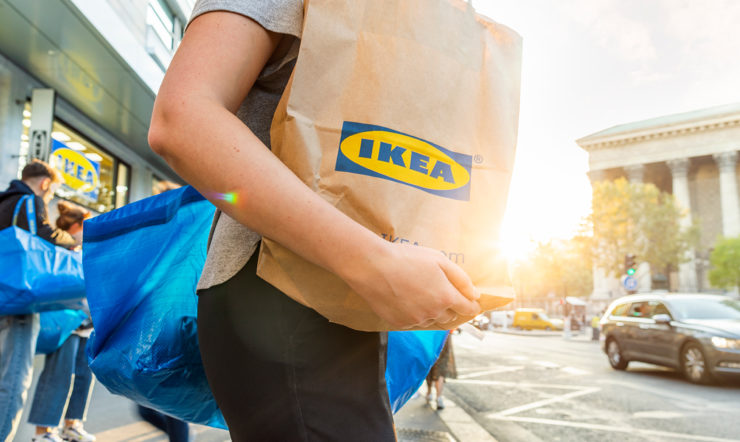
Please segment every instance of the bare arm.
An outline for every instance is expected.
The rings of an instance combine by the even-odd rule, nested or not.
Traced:
[[[304,258],[340,276],[382,317],[396,326],[412,326],[435,319],[441,322],[449,320],[453,313],[472,314],[478,313],[477,294],[466,274],[438,252],[419,247],[390,244],[343,214],[304,185],[234,114],[280,42],[281,35],[269,32],[250,19],[227,12],[212,12],[197,18],[190,26],[168,70],[155,103],[149,136],[150,144],[183,178],[211,200],[216,206],[239,222],[287,247]],[[236,196],[234,205],[209,196],[233,192]]]

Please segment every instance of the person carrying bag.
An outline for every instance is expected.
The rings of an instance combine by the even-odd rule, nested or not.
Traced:
[[[34,160],[25,166],[21,173],[21,180],[13,180],[7,190],[0,193],[0,278],[0,441],[12,440],[18,425],[28,389],[32,378],[32,365],[39,328],[38,311],[66,307],[78,308],[85,293],[80,255],[65,249],[76,245],[73,237],[62,230],[52,228],[48,221],[46,208],[63,179],[60,173],[42,161]]]
[[[396,439],[385,375],[388,334],[380,330],[445,328],[486,308],[487,299],[510,301],[512,291],[492,247],[462,252],[416,236],[435,227],[433,218],[414,230],[403,230],[386,220],[394,211],[375,211],[358,197],[390,183],[401,184],[383,193],[397,196],[391,209],[439,215],[450,234],[470,232],[459,245],[493,241],[504,208],[513,159],[518,110],[520,38],[506,28],[481,21],[465,2],[450,0],[313,0],[305,3],[299,0],[241,1],[199,0],[155,101],[149,135],[150,146],[185,180],[218,207],[212,239],[198,288],[198,341],[209,386],[234,440],[323,440],[390,441]],[[358,181],[332,186],[323,173],[337,169],[341,139],[348,140],[342,152],[357,163],[379,160],[404,171],[370,174],[339,170]],[[470,216],[470,223],[450,223],[451,207],[462,208],[465,200],[493,194],[491,217]],[[387,63],[384,40],[412,43],[406,70]],[[267,255],[254,253],[269,242],[275,258],[281,249],[299,259],[274,259],[283,279],[269,277],[265,267],[256,275]],[[407,134],[401,142],[362,136],[359,131],[374,132],[370,126],[382,126],[384,133]],[[451,111],[465,110],[455,125],[456,138],[428,129],[449,124]],[[375,88],[402,78],[413,92]],[[321,67],[305,77],[298,77],[305,56]],[[388,115],[369,118],[369,106],[383,110],[381,97],[389,100]],[[450,205],[429,205],[418,195],[433,195],[451,200]],[[317,299],[331,306],[351,320],[343,321],[320,307]],[[425,79],[439,72],[447,75],[431,89]],[[424,184],[403,177],[426,169]],[[361,51],[369,41],[375,50],[365,59]],[[470,262],[480,265],[475,273],[462,267]],[[465,252],[465,263],[448,258]],[[299,89],[314,93],[294,99]],[[311,296],[294,296],[311,286]],[[325,284],[327,274],[341,284]],[[286,147],[294,144],[303,147],[287,153]],[[485,224],[487,236],[475,235]],[[311,276],[322,282],[311,285]]]

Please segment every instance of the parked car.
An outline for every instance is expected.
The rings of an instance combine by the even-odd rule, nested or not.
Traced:
[[[515,309],[512,326],[518,329],[531,330],[535,329],[544,330],[563,330],[563,321],[558,319],[550,319],[543,309],[523,308]]]
[[[513,324],[514,311],[490,311],[491,324],[493,327],[506,328],[511,327]]]
[[[695,383],[707,383],[716,377],[740,377],[740,301],[720,295],[682,294],[659,293],[627,296],[614,301],[606,311],[600,322],[602,350],[606,353],[611,366],[618,370],[626,369],[630,361],[640,361],[670,367],[681,371],[688,380]]]
[[[471,319],[470,323],[477,328],[484,331],[490,329],[490,321],[486,314],[482,314],[477,316],[472,320]]]

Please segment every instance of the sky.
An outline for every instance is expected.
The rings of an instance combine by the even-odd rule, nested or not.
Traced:
[[[571,237],[590,210],[591,187],[587,177],[588,156],[574,140],[619,124],[726,104],[740,102],[740,0],[473,0],[478,11],[517,31],[523,38],[522,84],[519,135],[515,168],[501,238],[506,254],[515,258],[533,247],[533,241]]]

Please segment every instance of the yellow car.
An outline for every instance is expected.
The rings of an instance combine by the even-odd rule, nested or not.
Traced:
[[[542,330],[563,330],[563,321],[558,319],[550,319],[543,309],[525,308],[515,309],[512,327],[518,329],[531,330],[535,329]]]

